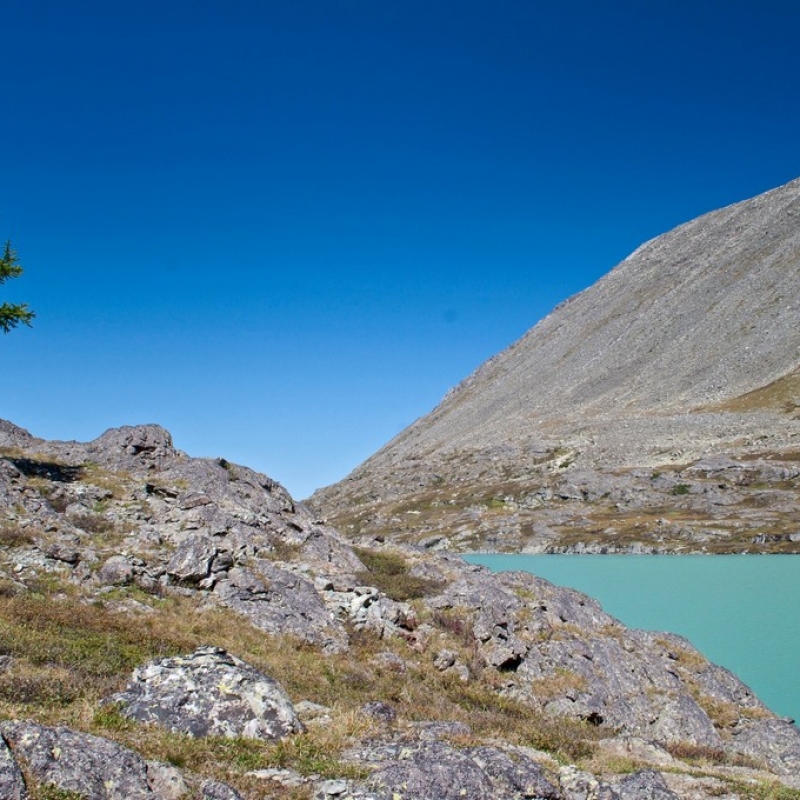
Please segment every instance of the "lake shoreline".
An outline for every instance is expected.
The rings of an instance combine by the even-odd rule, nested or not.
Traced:
[[[800,583],[800,562],[768,554],[732,554],[720,559],[714,554],[661,554],[655,559],[648,555],[592,554],[518,554],[475,552],[462,555],[467,561],[498,571],[520,570],[534,574],[555,584],[576,589],[598,600],[605,610],[629,627],[673,632],[686,637],[709,659],[735,672],[777,715],[800,720],[800,701],[796,689],[796,675],[800,673],[800,600],[795,589]]]

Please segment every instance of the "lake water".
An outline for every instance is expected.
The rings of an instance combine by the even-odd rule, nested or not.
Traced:
[[[532,555],[476,554],[466,557],[470,562],[482,564],[495,571],[518,570],[528,571],[559,585],[573,587],[599,600],[605,610],[630,627],[678,633],[687,637],[708,659],[733,671],[776,713],[800,721],[800,556],[732,556]]]

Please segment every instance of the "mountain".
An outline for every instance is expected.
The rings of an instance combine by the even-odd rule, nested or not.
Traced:
[[[174,447],[170,433],[155,424],[109,430],[89,443],[46,441],[0,419],[0,798],[11,800],[431,800],[588,800],[711,800],[799,800],[800,732],[789,720],[778,718],[732,673],[709,662],[680,636],[625,628],[589,597],[524,573],[493,574],[454,555],[380,542],[356,548],[266,476],[222,458],[192,458]]]
[[[800,179],[758,197],[706,214],[642,245],[596,284],[562,304],[506,350],[490,359],[446,396],[437,408],[412,424],[340,483],[316,492],[309,504],[349,534],[423,540],[434,546],[566,551],[800,551],[797,481],[800,466]]]

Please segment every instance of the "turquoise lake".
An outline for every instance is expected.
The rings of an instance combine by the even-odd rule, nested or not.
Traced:
[[[733,671],[777,714],[800,720],[800,556],[732,556],[533,555],[473,554],[466,557],[469,562],[482,564],[495,571],[516,570],[528,571],[559,585],[573,587],[597,599],[606,611],[630,627],[678,633],[687,637],[708,659]]]

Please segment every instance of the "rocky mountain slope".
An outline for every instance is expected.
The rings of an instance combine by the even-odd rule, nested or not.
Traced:
[[[479,547],[534,551],[683,552],[800,551],[800,509],[797,490],[800,473],[800,179],[770,192],[701,217],[641,246],[595,285],[562,304],[511,347],[488,361],[446,396],[438,407],[409,427],[340,483],[315,493],[309,504],[350,535],[384,535],[462,549]]]
[[[453,555],[384,544],[355,548],[267,477],[222,459],[194,459],[175,449],[168,433],[157,425],[111,430],[88,444],[44,441],[7,422],[0,424],[0,798],[40,800],[314,798],[321,800],[480,800],[542,798],[551,800],[800,799],[800,732],[790,721],[777,718],[733,674],[710,663],[679,636],[626,629],[586,596],[523,573],[494,575]]]

